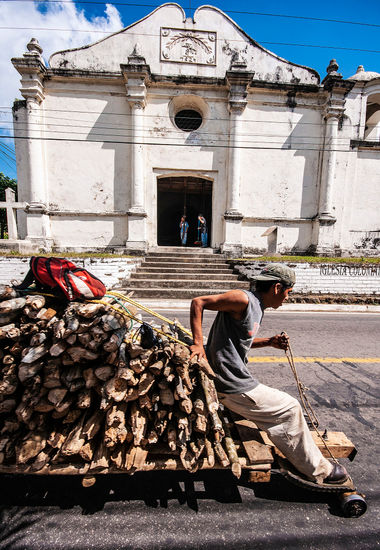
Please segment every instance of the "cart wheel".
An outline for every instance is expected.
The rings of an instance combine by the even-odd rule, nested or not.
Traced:
[[[340,498],[341,509],[345,517],[359,517],[365,513],[367,509],[367,505],[363,497],[356,493],[344,493]]]

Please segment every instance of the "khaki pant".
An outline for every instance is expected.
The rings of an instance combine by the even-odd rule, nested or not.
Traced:
[[[247,393],[233,394],[218,393],[219,400],[223,405],[241,416],[254,422],[260,429],[264,430],[275,445],[299,471],[313,481],[320,482],[332,472],[332,465],[322,454],[314,442],[306,422],[300,405],[298,401],[286,393],[264,385],[260,384],[255,388]]]

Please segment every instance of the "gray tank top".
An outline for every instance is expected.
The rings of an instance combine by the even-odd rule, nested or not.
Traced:
[[[263,309],[260,301],[256,295],[248,291],[244,291],[248,295],[249,303],[241,321],[235,319],[227,312],[218,312],[210,331],[207,344],[206,351],[209,362],[216,374],[215,384],[217,391],[225,393],[243,393],[254,389],[259,383],[250,373],[247,367],[248,360],[247,356],[261,323],[263,316]]]

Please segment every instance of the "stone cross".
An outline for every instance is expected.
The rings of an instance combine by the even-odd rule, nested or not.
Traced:
[[[18,240],[18,234],[16,217],[16,213],[17,209],[24,209],[28,206],[26,202],[15,202],[15,192],[10,188],[5,189],[5,202],[0,202],[0,208],[5,208],[6,212],[8,231],[8,236],[10,240]]]

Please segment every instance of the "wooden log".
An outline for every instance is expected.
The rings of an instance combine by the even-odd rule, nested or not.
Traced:
[[[80,346],[73,346],[67,348],[67,352],[75,363],[83,361],[92,361],[96,360],[99,356],[98,354]]]
[[[229,459],[222,446],[220,442],[216,441],[213,442],[215,453],[220,463],[223,467],[227,467],[230,463]]]
[[[113,377],[115,371],[113,367],[109,365],[105,365],[103,366],[97,367],[94,372],[95,372],[95,376],[100,380],[104,382],[108,380],[112,377]]]
[[[66,388],[58,387],[60,388],[55,388],[50,390],[47,397],[48,401],[55,407],[58,406],[62,402],[66,395],[68,390]]]
[[[101,441],[97,447],[92,461],[89,470],[94,471],[107,470],[109,467],[109,449],[105,446],[104,441]]]
[[[6,325],[0,327],[0,339],[9,339],[16,340],[20,337],[21,333],[20,329],[13,323]]]
[[[125,445],[117,445],[112,451],[110,455],[110,461],[116,468],[120,470],[124,468],[126,450]]]
[[[61,385],[60,376],[60,371],[59,367],[60,363],[59,360],[53,360],[49,360],[47,364],[43,368],[43,380],[42,382],[44,387],[50,389],[62,386]]]
[[[98,380],[99,380],[96,376],[93,368],[91,366],[90,368],[84,369],[82,373],[83,377],[85,381],[85,385],[87,389],[93,388],[97,386],[98,384]]]
[[[26,364],[22,363],[19,365],[18,372],[18,377],[21,383],[24,384],[29,380],[34,378],[41,369],[44,363],[40,362],[35,362],[37,363],[30,364]]]
[[[96,445],[95,440],[92,439],[86,443],[82,446],[79,452],[79,454],[84,461],[87,462],[91,462],[94,456],[95,451],[96,449]]]
[[[63,421],[62,419],[63,424],[71,424],[77,421],[80,416],[81,416],[82,412],[80,409],[71,409],[73,410],[69,410],[67,414],[64,416]]]
[[[99,431],[102,427],[104,422],[104,414],[101,410],[96,410],[87,420],[84,424],[83,429],[83,435],[89,440],[93,439],[94,437]]]
[[[170,388],[166,380],[162,380],[158,385],[159,385],[159,392],[160,400],[163,405],[171,407],[173,406],[175,401],[173,392]]]
[[[22,441],[18,442],[15,447],[16,457],[16,464],[24,464],[31,459],[35,457],[45,448],[46,444],[46,433],[29,432]]]
[[[233,474],[239,479],[241,476],[241,466],[238,455],[236,447],[234,441],[232,437],[228,423],[224,419],[223,425],[225,436],[223,441],[226,450]]]
[[[92,399],[92,394],[91,389],[85,389],[81,390],[78,395],[77,402],[77,407],[80,409],[87,409],[91,407]]]
[[[214,384],[203,372],[199,372],[199,378],[205,397],[205,399],[209,413],[212,424],[215,431],[223,435],[223,427],[220,419],[218,415],[219,404]]]
[[[96,316],[100,313],[104,313],[105,309],[106,306],[102,304],[96,303],[88,303],[80,305],[77,309],[77,314],[87,319],[90,319]]]
[[[7,300],[0,301],[0,315],[3,316],[7,315],[11,313],[15,313],[21,311],[24,307],[26,303],[26,298],[22,297],[18,298],[14,298]]]
[[[122,315],[107,313],[101,316],[101,320],[103,327],[104,330],[108,332],[117,330],[124,326],[124,321]]]
[[[2,372],[3,377],[0,383],[0,396],[6,396],[14,394],[17,389],[18,385],[18,379],[16,366],[15,364],[11,364],[3,367],[3,374]]]
[[[155,381],[155,377],[154,376],[151,372],[147,371],[148,372],[145,372],[141,375],[139,383],[137,387],[138,391],[138,395],[141,396],[147,393],[152,387]]]
[[[45,344],[42,344],[35,347],[29,347],[24,350],[25,352],[22,357],[22,362],[25,364],[29,364],[33,363],[37,361],[46,355],[49,351],[49,347]]]
[[[113,377],[107,381],[104,386],[104,390],[107,396],[117,402],[121,402],[126,396],[128,389],[128,383],[124,378]]]
[[[30,340],[30,346],[34,347],[39,346],[39,345],[44,343],[47,339],[47,337],[46,333],[42,332],[40,332],[38,333],[33,335]]]
[[[109,338],[103,345],[103,349],[108,352],[116,351],[118,349],[122,342],[126,332],[126,328],[122,327],[113,333]]]
[[[0,284],[0,301],[8,300],[16,298],[19,296],[18,292],[12,287],[9,285]]]
[[[83,415],[79,423],[72,429],[64,443],[61,448],[61,454],[64,456],[71,456],[78,453],[83,445],[86,443],[86,438],[83,432],[83,427],[84,423],[85,415]]]
[[[37,311],[41,309],[45,306],[46,300],[44,296],[40,295],[27,295],[25,298],[25,305],[29,306],[32,309]]]
[[[3,414],[8,413],[14,410],[17,404],[16,400],[12,398],[7,398],[2,401],[0,401],[0,414]]]
[[[59,356],[65,351],[67,347],[67,343],[64,341],[58,341],[51,346],[49,350],[49,354],[53,357],[57,357]]]
[[[138,374],[142,373],[145,369],[140,360],[139,357],[137,357],[135,358],[130,360],[129,365],[130,368],[137,374]]]
[[[144,411],[138,408],[135,402],[131,403],[130,415],[129,420],[134,438],[134,446],[140,446],[143,439],[145,435],[147,427],[147,417]]]
[[[99,325],[96,325],[90,329],[90,333],[93,341],[100,343],[104,342],[109,338],[109,334]]]
[[[76,343],[77,339],[77,335],[75,334],[70,334],[69,336],[65,337],[65,339],[68,345],[72,346]]]
[[[165,362],[161,359],[148,366],[150,367],[149,368],[149,370],[156,376],[158,376],[160,374],[164,367]]]

